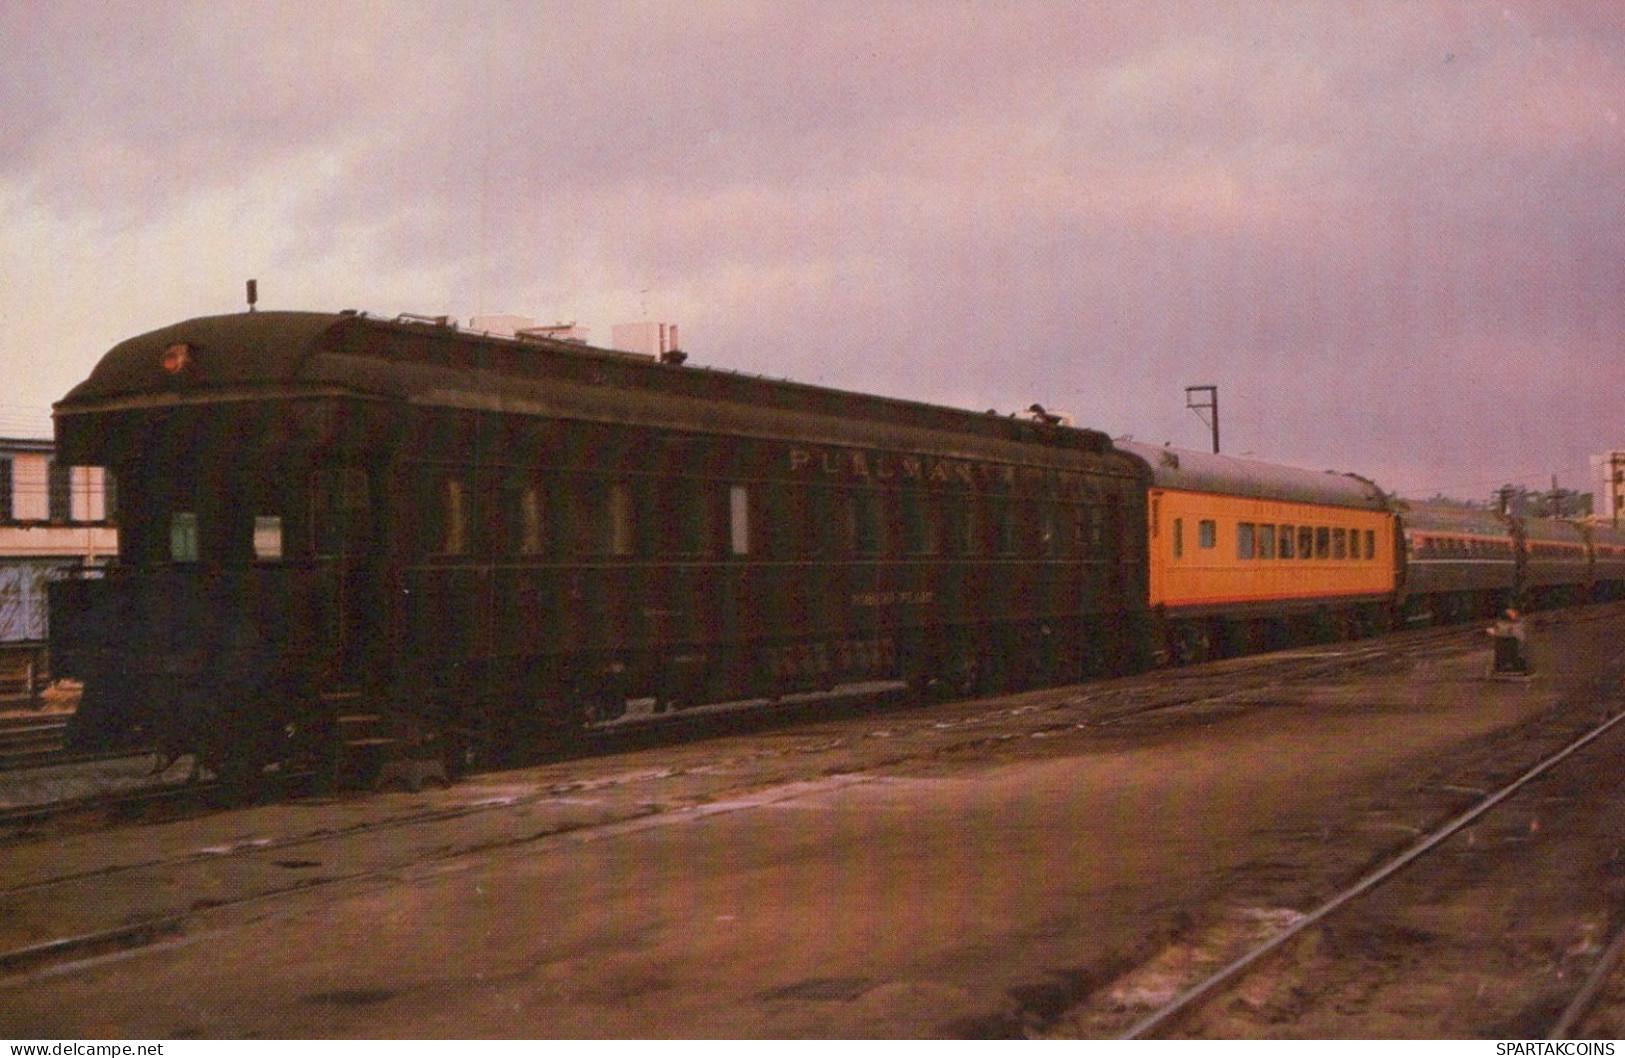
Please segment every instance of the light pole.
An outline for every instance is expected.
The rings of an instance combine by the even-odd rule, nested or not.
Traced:
[[[1186,386],[1187,408],[1196,412],[1211,429],[1213,454],[1220,453],[1220,433],[1217,385]],[[1208,400],[1204,403],[1194,403],[1193,396],[1197,394],[1205,394]],[[1203,415],[1204,411],[1211,411],[1211,420]]]

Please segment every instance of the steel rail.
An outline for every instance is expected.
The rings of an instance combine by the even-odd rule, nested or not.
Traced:
[[[1395,858],[1296,921],[1281,932],[1210,975],[1128,1029],[1123,1035],[1124,1040],[1142,1038],[1172,1020],[1310,927],[1318,923],[1357,898],[1376,888],[1504,801],[1526,785],[1625,720],[1625,711],[1613,716],[1536,765],[1498,791],[1448,822]]]
[[[1592,969],[1585,983],[1548,1032],[1547,1038],[1551,1040],[1564,1040],[1572,1038],[1573,1031],[1579,1023],[1592,1009],[1596,1000],[1625,951],[1625,927],[1615,935]]]

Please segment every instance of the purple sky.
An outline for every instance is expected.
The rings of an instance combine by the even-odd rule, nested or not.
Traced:
[[[114,341],[182,318],[242,309],[244,279],[258,278],[261,308],[522,315],[580,322],[604,343],[614,322],[677,321],[694,363],[975,408],[1021,409],[1036,401],[1118,436],[1204,448],[1207,428],[1185,405],[1185,385],[1218,384],[1226,451],[1304,466],[1362,471],[1402,494],[1483,498],[1500,483],[1587,488],[1586,457],[1625,444],[1625,5],[1575,2],[1196,2],[642,3],[86,3],[15,0],[0,7],[0,381],[0,434],[37,422]]]

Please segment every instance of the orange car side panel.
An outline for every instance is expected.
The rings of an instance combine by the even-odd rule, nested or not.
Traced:
[[[1385,512],[1172,490],[1158,489],[1151,493],[1148,515],[1150,523],[1150,604],[1174,609],[1285,600],[1372,596],[1393,591],[1395,570],[1393,515]],[[1318,542],[1321,529],[1331,541],[1341,529],[1345,543],[1345,557],[1302,555],[1297,535],[1307,527]],[[1253,525],[1254,558],[1241,558],[1241,525]],[[1271,557],[1259,557],[1262,528],[1269,525],[1275,538]],[[1285,525],[1293,528],[1292,557],[1281,557],[1280,536]],[[1212,522],[1212,546],[1203,547],[1202,522]],[[1358,545],[1352,556],[1347,545],[1351,532]],[[1365,549],[1368,535],[1373,549],[1368,559]]]

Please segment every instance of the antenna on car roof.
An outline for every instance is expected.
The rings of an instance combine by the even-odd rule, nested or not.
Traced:
[[[248,305],[248,311],[252,313],[256,311],[257,295],[257,279],[248,279],[246,282],[246,294]]]

